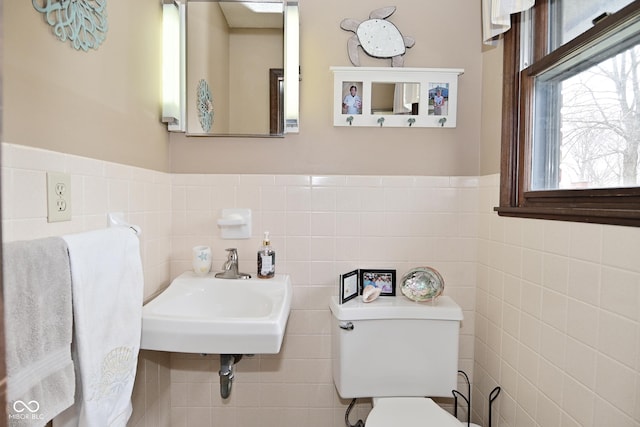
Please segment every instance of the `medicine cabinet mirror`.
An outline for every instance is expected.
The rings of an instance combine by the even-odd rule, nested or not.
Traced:
[[[222,0],[188,0],[186,4],[187,21],[186,28],[186,94],[187,134],[191,136],[282,136],[285,131],[285,101],[287,86],[285,78],[290,78],[285,71],[285,51],[286,37],[298,37],[298,30],[288,32],[285,28],[285,13],[295,9],[297,27],[297,3],[284,0],[245,1]],[[286,59],[295,61],[295,83],[298,83],[298,58],[290,55]]]
[[[369,67],[330,67],[334,74],[334,126],[424,127],[440,127],[447,128],[456,127],[457,113],[457,90],[458,76],[464,73],[462,69],[417,68]]]

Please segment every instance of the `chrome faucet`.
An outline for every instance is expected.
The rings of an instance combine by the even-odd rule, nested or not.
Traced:
[[[223,271],[215,274],[215,278],[234,279],[246,279],[251,278],[251,274],[243,273],[239,272],[239,266],[237,250],[236,248],[229,248],[225,250],[228,251],[228,257],[222,267]]]

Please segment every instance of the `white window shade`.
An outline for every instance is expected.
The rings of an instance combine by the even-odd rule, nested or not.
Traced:
[[[535,0],[482,0],[482,13],[483,35],[483,42],[486,44],[493,44],[493,39],[497,36],[509,30],[510,28],[511,15],[517,13],[530,9],[535,4]]]

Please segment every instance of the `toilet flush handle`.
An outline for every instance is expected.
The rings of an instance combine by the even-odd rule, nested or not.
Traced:
[[[354,326],[352,322],[348,321],[346,322],[341,322],[339,323],[339,327],[344,330],[349,330],[349,331],[354,329]]]

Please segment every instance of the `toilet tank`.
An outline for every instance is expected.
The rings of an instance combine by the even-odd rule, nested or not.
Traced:
[[[452,390],[457,389],[458,351],[460,322],[463,318],[461,309],[449,296],[441,296],[433,303],[416,303],[403,296],[381,297],[370,303],[363,303],[360,297],[341,305],[334,295],[329,302],[332,315],[332,345],[333,379],[341,398],[423,396],[452,396]]]

